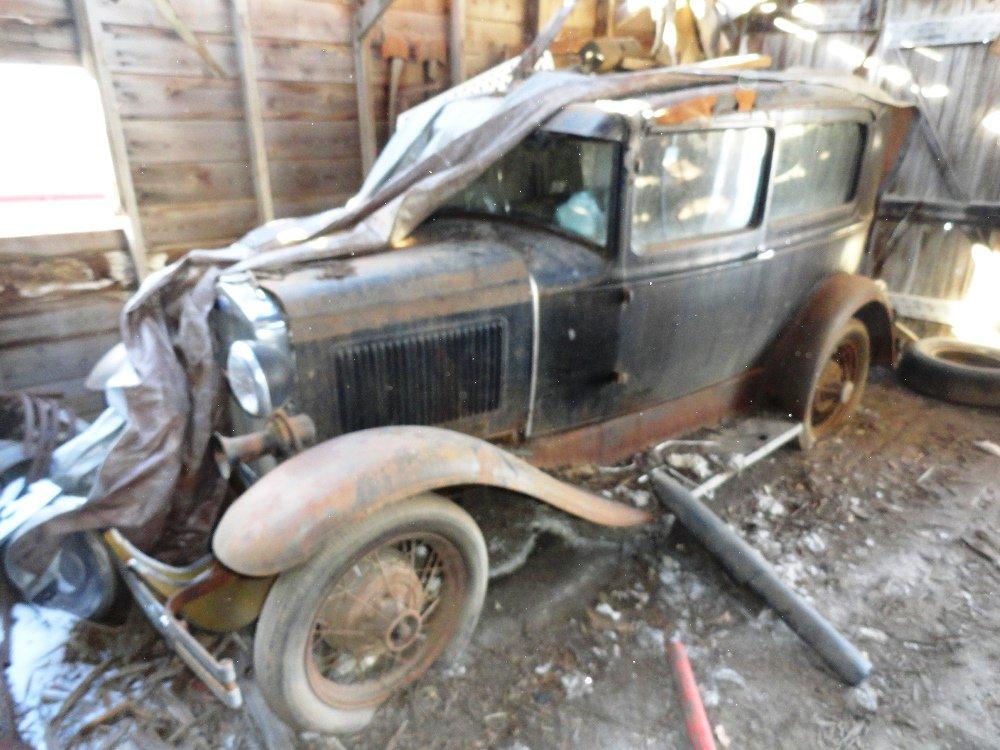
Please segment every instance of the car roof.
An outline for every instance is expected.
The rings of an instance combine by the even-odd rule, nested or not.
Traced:
[[[688,69],[678,73],[678,85],[651,91],[637,97],[603,100],[569,105],[547,121],[543,127],[547,131],[565,133],[583,137],[622,140],[626,137],[630,123],[653,111],[688,99],[710,95],[712,90],[752,89],[757,95],[755,106],[768,109],[801,107],[839,109],[850,107],[876,109],[884,106],[897,107],[907,106],[861,78],[808,69],[794,69],[786,71],[699,71],[693,76]]]

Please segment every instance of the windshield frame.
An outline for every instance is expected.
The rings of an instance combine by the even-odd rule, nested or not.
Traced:
[[[553,223],[536,220],[527,216],[515,216],[479,211],[442,204],[430,215],[429,220],[460,217],[488,221],[498,221],[534,229],[541,229],[562,238],[581,244],[598,251],[609,259],[616,257],[620,242],[621,222],[620,209],[623,204],[622,188],[623,184],[625,144],[617,138],[599,138],[552,130],[543,127],[531,133],[525,140],[540,132],[584,141],[607,144],[612,148],[611,169],[605,238],[603,243],[597,242],[583,235],[564,229]],[[509,151],[499,158],[505,158]],[[516,149],[523,141],[518,143]]]

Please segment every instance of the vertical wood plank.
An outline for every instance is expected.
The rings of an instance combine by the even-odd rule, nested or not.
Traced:
[[[449,31],[449,48],[451,80],[453,86],[457,86],[467,78],[466,72],[465,49],[464,43],[466,32],[466,0],[451,0]]]
[[[231,0],[233,33],[235,37],[240,80],[242,86],[245,121],[249,144],[255,196],[260,220],[266,222],[274,219],[274,208],[262,115],[262,108],[258,84],[248,4],[247,0]]]
[[[370,76],[371,62],[371,53],[367,43],[367,33],[357,29],[352,41],[354,61],[360,147],[363,174],[367,176],[374,162],[376,153],[376,135],[374,114],[372,104]]]
[[[392,0],[367,0],[357,8],[354,18],[352,40],[358,108],[358,122],[363,173],[367,175],[375,159],[376,153],[376,126],[372,103],[370,77],[371,63],[371,51],[368,42],[368,35],[371,29],[381,18],[392,3]]]
[[[97,81],[103,105],[108,136],[110,142],[119,195],[128,219],[124,229],[137,275],[141,281],[148,273],[149,267],[147,253],[129,160],[122,122],[103,48],[103,27],[93,8],[88,0],[72,0],[72,11],[78,34],[83,61]]]

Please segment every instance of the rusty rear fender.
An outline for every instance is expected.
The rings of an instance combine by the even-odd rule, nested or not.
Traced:
[[[221,519],[213,538],[214,555],[226,566],[246,576],[269,576],[294,567],[308,559],[339,528],[390,504],[400,502],[419,493],[450,487],[474,484],[499,487],[528,495],[569,513],[598,524],[618,527],[639,525],[651,521],[650,513],[605,499],[554,478],[491,443],[450,430],[416,425],[367,429],[328,440],[289,459],[264,476],[233,503]]]
[[[799,418],[807,400],[811,376],[818,360],[831,341],[852,318],[859,318],[865,325],[871,339],[873,364],[892,366],[894,357],[893,334],[893,312],[887,295],[882,286],[869,278],[857,274],[839,273],[829,277],[819,284],[788,326],[784,329],[771,349],[766,365],[768,389],[774,399],[791,410],[792,416]]]

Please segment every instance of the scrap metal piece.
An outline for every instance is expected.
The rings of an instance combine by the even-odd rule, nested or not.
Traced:
[[[744,469],[749,467],[775,452],[779,448],[797,438],[803,433],[804,427],[803,423],[798,423],[765,443],[755,450],[745,455],[739,454],[730,458],[735,467],[728,471],[717,474],[696,487],[690,492],[694,497],[699,498],[706,496]]]
[[[243,703],[241,691],[236,682],[235,668],[231,659],[216,659],[153,594],[127,565],[117,561],[121,575],[143,612],[154,627],[178,655],[219,699],[229,708],[238,709]]]
[[[672,640],[667,647],[668,653],[675,679],[680,690],[687,732],[693,750],[717,750],[713,737],[711,726],[708,720],[685,646],[678,640]]]
[[[872,663],[808,603],[783,582],[764,558],[696,497],[659,468],[651,472],[652,487],[658,498],[677,518],[722,564],[737,581],[746,585],[763,598],[805,642],[812,646],[843,681],[850,685],[858,685],[866,679],[872,670]]]
[[[104,542],[121,564],[125,565],[140,578],[141,582],[167,601],[165,606],[188,622],[200,628],[214,632],[231,632],[246,626],[256,619],[273,582],[270,578],[247,578],[225,570],[209,554],[184,567],[168,565],[144,553],[128,541],[119,530],[113,528],[104,532]]]

